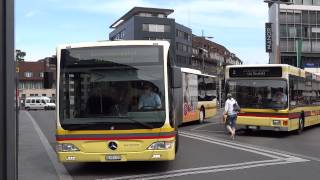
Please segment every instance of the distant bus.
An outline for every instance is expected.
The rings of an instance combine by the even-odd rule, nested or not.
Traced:
[[[175,97],[180,99],[176,102],[181,102],[183,103],[178,103],[180,107],[182,106],[179,118],[177,119],[182,120],[178,123],[181,124],[186,122],[197,121],[203,123],[206,118],[213,117],[216,113],[217,103],[216,80],[217,82],[216,76],[201,73],[201,71],[193,69],[185,68],[181,68],[182,78],[182,88],[180,93],[178,93],[182,95]]]
[[[174,110],[179,108],[175,105],[174,99],[182,87],[181,79],[173,79],[174,75],[180,70],[170,66],[169,42],[165,41],[106,41],[102,42],[70,44],[57,47],[57,126],[56,135],[58,159],[62,162],[107,162],[130,161],[159,161],[174,160],[178,147],[177,116]],[[143,105],[142,100],[149,100],[149,104]],[[148,92],[150,96],[143,96]],[[151,104],[156,102],[156,106]],[[181,77],[178,73],[177,78]]]
[[[320,123],[320,76],[292,66],[276,64],[270,65],[242,65],[226,66],[226,93],[230,93],[234,96],[241,108],[241,111],[238,115],[237,124],[238,128],[263,130],[286,131],[294,131],[301,133],[305,127],[311,126]]]

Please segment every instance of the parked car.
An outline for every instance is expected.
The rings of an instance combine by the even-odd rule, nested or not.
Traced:
[[[49,97],[45,97],[39,96],[41,97],[27,97],[25,101],[25,109],[28,110],[52,110],[56,108],[56,107],[55,103],[50,102],[50,98]]]

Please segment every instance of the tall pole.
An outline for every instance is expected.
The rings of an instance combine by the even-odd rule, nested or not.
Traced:
[[[217,73],[218,77],[218,82],[219,80],[218,84],[220,85],[218,85],[219,89],[219,107],[222,108],[222,81],[221,83],[222,79],[221,73],[222,69],[222,65],[220,61],[219,63],[219,67],[218,65],[219,69],[219,72]]]
[[[14,4],[13,0],[0,0],[0,179],[7,180],[16,180],[17,178],[17,137],[17,122],[16,117],[17,107],[15,107],[15,93],[17,93],[15,84],[14,45]]]
[[[281,63],[280,48],[280,33],[279,28],[280,24],[279,20],[280,10],[280,4],[283,4],[290,5],[294,3],[280,0],[264,0],[265,3],[268,3],[269,13],[269,22],[272,23],[272,50],[269,54],[269,64],[279,64]]]

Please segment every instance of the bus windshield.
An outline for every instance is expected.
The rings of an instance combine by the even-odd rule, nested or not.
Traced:
[[[284,80],[266,80],[244,79],[239,79],[235,80],[231,80],[227,81],[227,93],[231,93],[237,101],[241,108],[247,108],[268,109],[286,109],[288,106],[288,97],[287,82]]]
[[[151,128],[161,127],[165,120],[165,103],[163,55],[163,50],[161,46],[119,46],[117,47],[92,47],[73,49],[64,49],[61,51],[59,100],[60,110],[59,114],[61,126],[65,129],[133,129],[150,127]]]

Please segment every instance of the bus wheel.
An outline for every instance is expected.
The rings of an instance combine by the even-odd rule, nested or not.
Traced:
[[[28,111],[31,109],[29,107],[25,107],[25,110]]]
[[[204,108],[201,108],[199,114],[199,122],[200,124],[204,122],[205,113]]]
[[[297,131],[297,134],[302,134],[304,127],[304,119],[300,117],[299,120],[299,127]]]
[[[175,144],[175,153],[177,153],[179,148],[179,135],[177,130],[175,141],[176,139]]]

